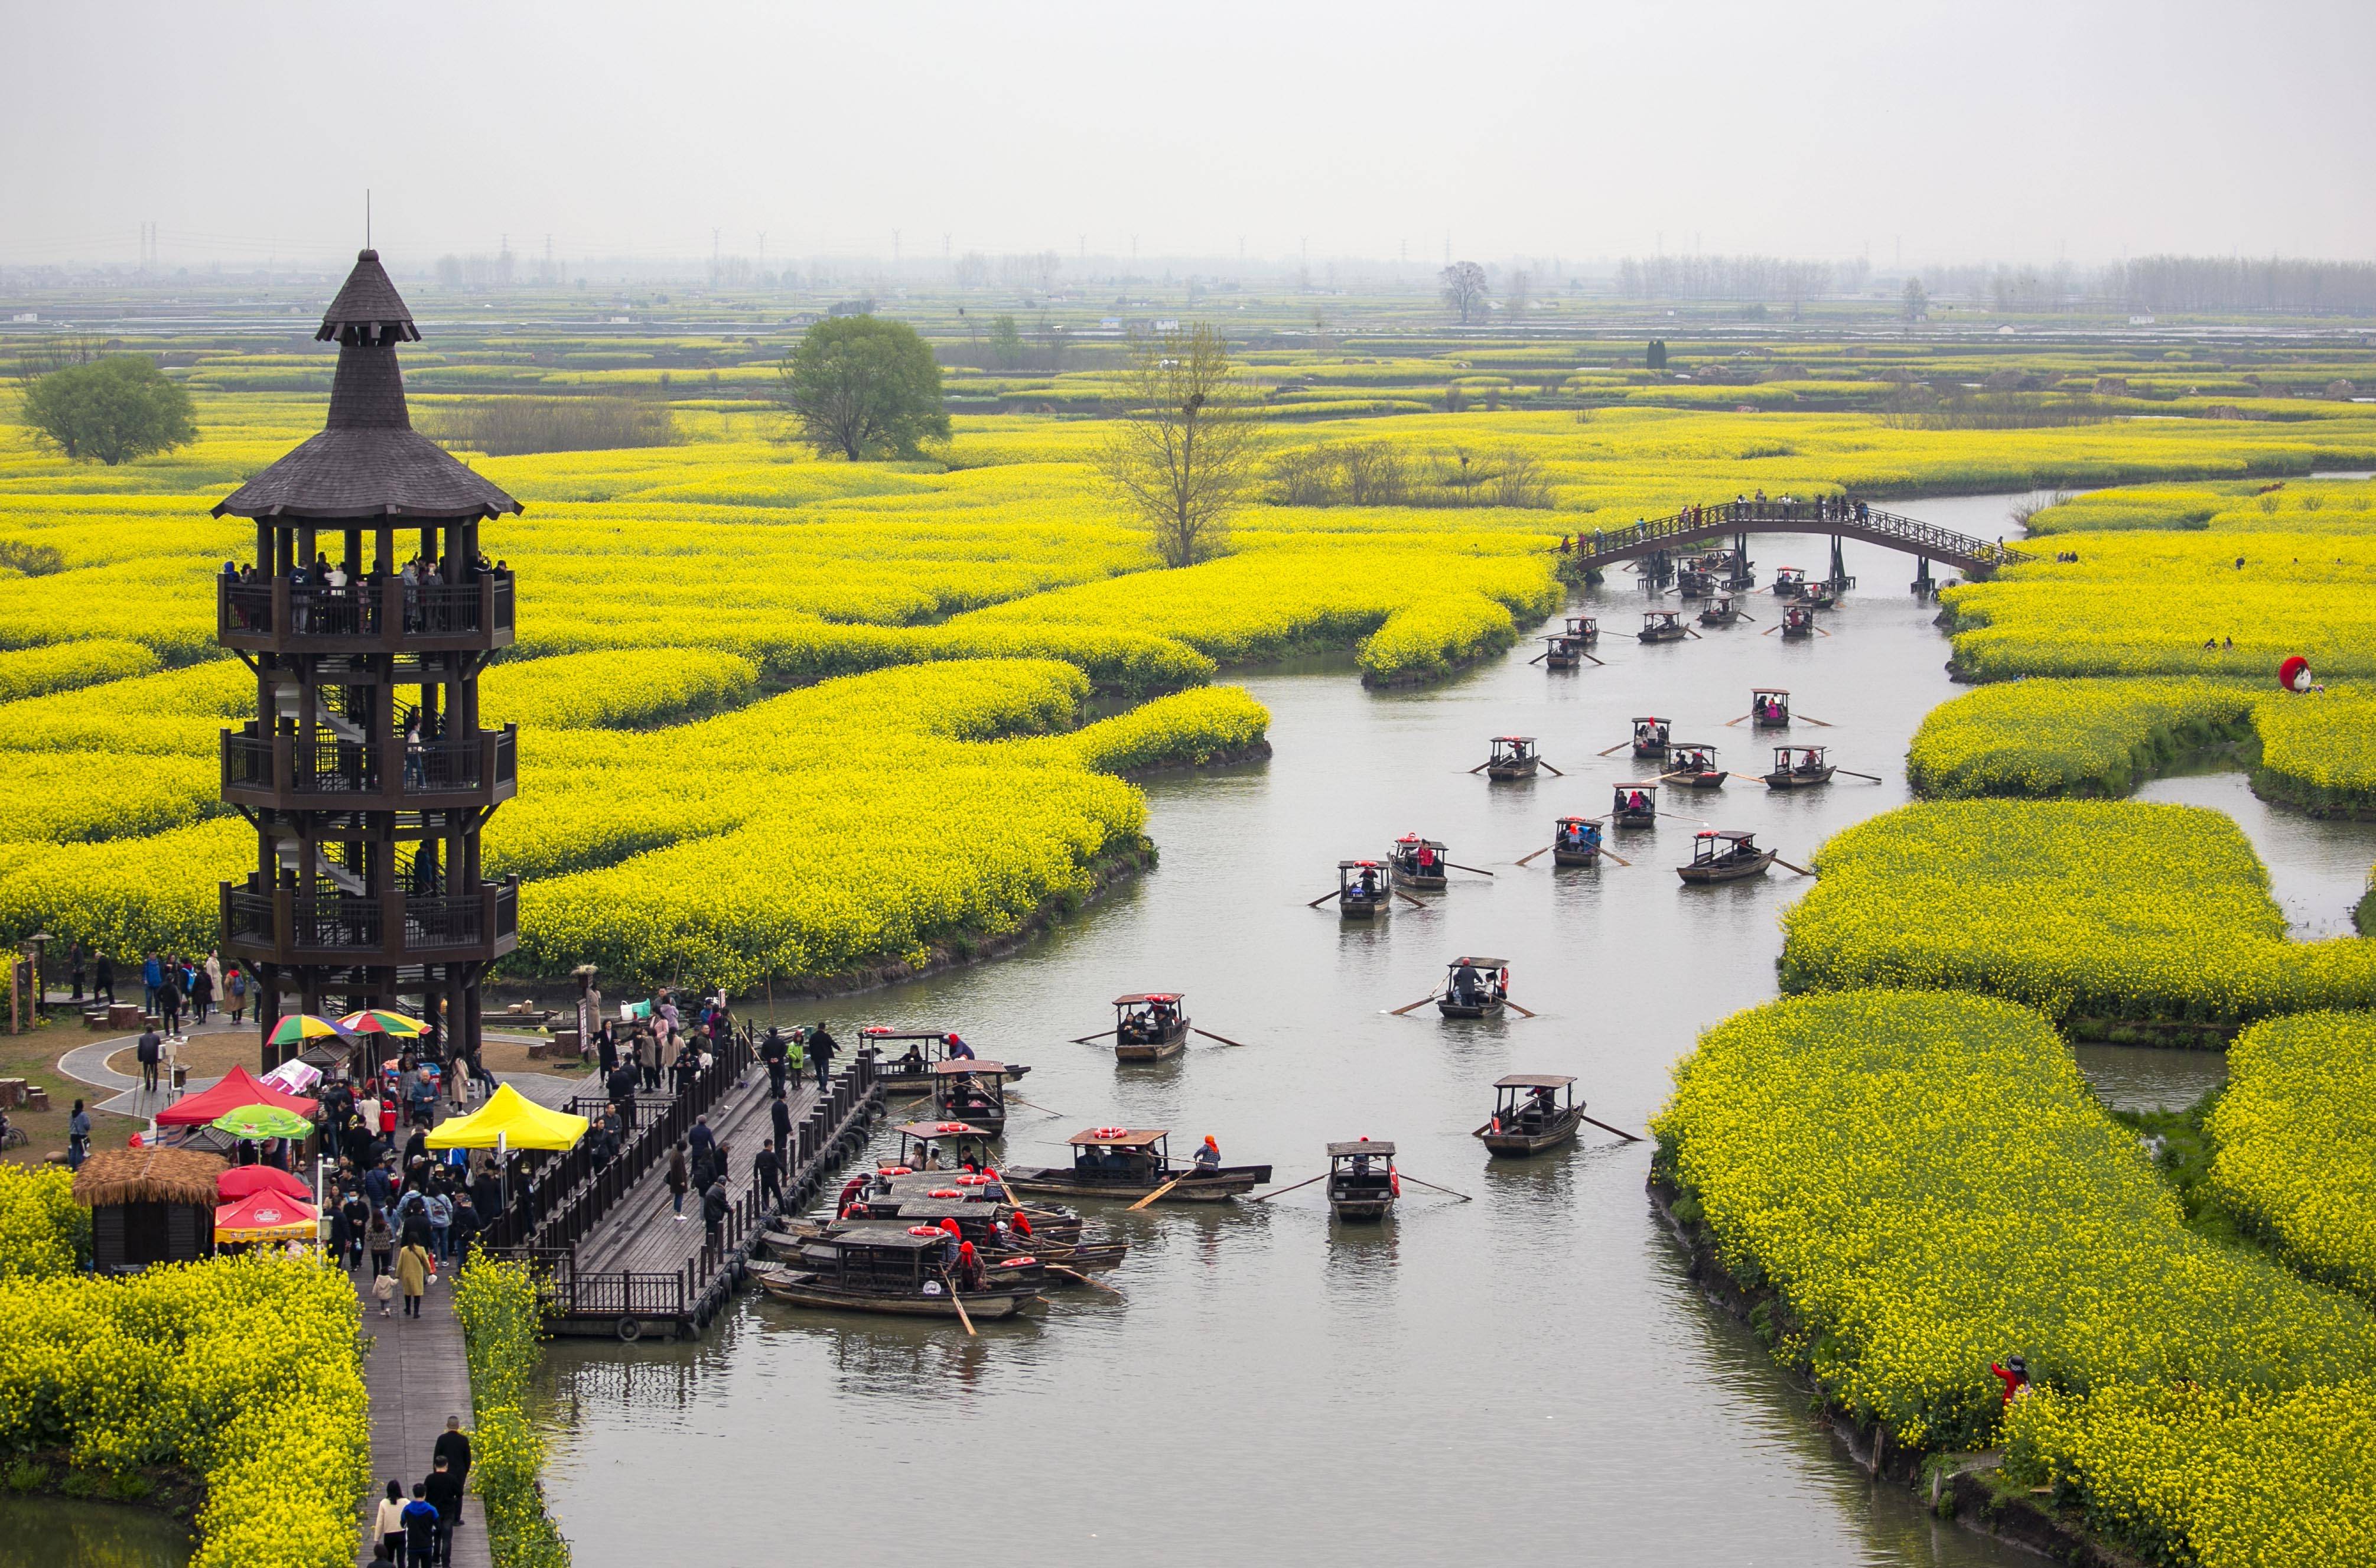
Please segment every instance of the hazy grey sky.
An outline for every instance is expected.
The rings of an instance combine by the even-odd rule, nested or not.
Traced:
[[[2376,4],[1851,3],[1205,5],[532,3],[7,0],[10,87],[0,98],[0,261],[132,260],[141,221],[158,223],[164,262],[334,256],[359,242],[363,187],[374,188],[378,242],[408,268],[446,251],[516,251],[658,257],[728,253],[845,255],[970,250],[1158,255],[1362,256],[1566,255],[1750,250],[1916,262],[1954,258],[2104,259],[2157,250],[2376,255],[2376,135],[2366,118]]]

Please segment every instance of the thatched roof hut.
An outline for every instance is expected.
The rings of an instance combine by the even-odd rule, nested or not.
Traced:
[[[91,1208],[93,1264],[100,1272],[125,1272],[160,1263],[190,1261],[210,1253],[218,1179],[228,1166],[220,1157],[181,1149],[140,1148],[100,1151],[91,1155],[77,1172],[72,1188],[75,1200]]]
[[[72,1191],[76,1201],[89,1206],[142,1202],[180,1203],[213,1206],[217,1200],[217,1180],[228,1166],[220,1156],[170,1148],[146,1147],[100,1151],[90,1155],[75,1175]]]

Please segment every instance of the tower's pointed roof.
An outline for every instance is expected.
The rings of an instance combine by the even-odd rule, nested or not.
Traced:
[[[375,249],[361,250],[356,264],[328,308],[315,336],[318,341],[416,341],[420,336],[408,308],[385,270]]]
[[[340,344],[326,428],[260,473],[212,509],[215,516],[350,520],[392,517],[446,519],[520,512],[521,505],[410,427],[395,343],[419,339],[419,332],[374,250],[364,250],[324,317],[315,338]]]

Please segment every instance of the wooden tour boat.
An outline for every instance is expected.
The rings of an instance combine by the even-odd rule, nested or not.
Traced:
[[[1638,759],[1663,758],[1669,748],[1671,726],[1669,720],[1662,718],[1645,716],[1633,719],[1632,755]]]
[[[1756,848],[1752,832],[1733,829],[1707,829],[1695,835],[1693,863],[1676,868],[1681,880],[1689,885],[1728,882],[1764,875],[1775,859],[1776,851]]]
[[[1677,584],[1679,597],[1686,601],[1707,599],[1715,590],[1715,579],[1705,568],[1696,562],[1679,569]]]
[[[940,1171],[961,1173],[994,1165],[989,1146],[998,1134],[966,1120],[952,1118],[932,1122],[912,1122],[897,1126],[900,1143],[895,1169],[903,1167],[911,1171]]]
[[[762,1236],[763,1248],[777,1257],[800,1262],[803,1244],[824,1238],[913,1226],[954,1224],[961,1240],[972,1242],[986,1262],[995,1264],[1023,1253],[1081,1270],[1116,1267],[1127,1255],[1131,1244],[1124,1241],[1084,1241],[1076,1217],[1068,1229],[1051,1222],[1027,1220],[1028,1232],[1017,1232],[1013,1224],[1015,1212],[1010,1206],[945,1199],[924,1199],[906,1204],[897,1215],[866,1213],[825,1222],[798,1222],[771,1229]]]
[[[1554,866],[1593,865],[1598,862],[1603,849],[1603,820],[1576,816],[1562,816],[1555,819],[1552,854]]]
[[[1382,862],[1371,860],[1348,860],[1338,862],[1339,885],[1336,899],[1342,919],[1368,920],[1391,911],[1394,896],[1390,886],[1388,868]]]
[[[1799,640],[1813,636],[1816,633],[1816,612],[1813,606],[1802,602],[1789,606],[1785,612],[1780,635],[1786,640]]]
[[[1537,659],[1549,670],[1572,671],[1580,668],[1585,659],[1585,640],[1570,633],[1562,632],[1545,636],[1546,651]]]
[[[1221,1202],[1240,1196],[1270,1181],[1271,1166],[1173,1166],[1168,1156],[1168,1130],[1112,1126],[1082,1131],[1067,1140],[1075,1156],[1071,1167],[1008,1168],[1003,1176],[1016,1191],[1082,1198],[1136,1200],[1161,1191],[1163,1203]]]
[[[1717,596],[1713,602],[1700,612],[1698,619],[1702,624],[1716,627],[1724,627],[1737,624],[1744,617],[1730,593]]]
[[[1791,599],[1799,597],[1805,588],[1805,574],[1803,569],[1791,566],[1783,566],[1776,569],[1771,591],[1778,599]]]
[[[1839,590],[1837,585],[1828,580],[1818,579],[1807,583],[1801,590],[1801,602],[1816,610],[1834,608],[1837,602]]]
[[[953,1272],[943,1265],[947,1235],[934,1228],[917,1227],[924,1235],[895,1228],[865,1228],[842,1235],[815,1238],[802,1244],[803,1268],[755,1266],[750,1274],[774,1299],[814,1309],[955,1319],[957,1315]],[[1038,1299],[1040,1281],[991,1286],[963,1294],[965,1310],[974,1321],[996,1321],[1015,1316]]]
[[[1116,998],[1115,1054],[1118,1063],[1152,1063],[1182,1053],[1191,1027],[1179,992],[1164,993],[1135,993]]]
[[[1669,766],[1662,781],[1670,786],[1698,790],[1720,789],[1729,777],[1729,772],[1715,766],[1718,749],[1711,744],[1677,742],[1670,748]]]
[[[1655,826],[1657,814],[1656,792],[1659,786],[1658,779],[1619,783],[1614,786],[1614,799],[1609,821],[1616,827],[1645,827]]]
[[[1395,1167],[1396,1146],[1390,1142],[1363,1139],[1328,1144],[1330,1167],[1326,1191],[1334,1218],[1340,1220],[1369,1221],[1384,1219],[1399,1197],[1400,1180]]]
[[[1669,611],[1645,612],[1644,625],[1637,638],[1644,643],[1657,643],[1681,640],[1691,635],[1689,629],[1680,619],[1681,612]]]
[[[1787,688],[1754,688],[1752,692],[1750,718],[1753,729],[1768,729],[1788,728],[1790,723],[1790,695]]]
[[[1483,771],[1491,780],[1511,780],[1533,778],[1541,763],[1534,737],[1507,735],[1492,738],[1489,760],[1474,771]]]
[[[1586,648],[1596,644],[1599,634],[1596,618],[1589,615],[1572,615],[1565,618],[1565,636]]]
[[[1488,1018],[1500,1016],[1507,1003],[1508,975],[1507,959],[1466,955],[1449,962],[1444,988],[1435,1002],[1441,1016],[1446,1018]]]
[[[1407,834],[1396,840],[1388,855],[1392,885],[1422,891],[1442,890],[1448,885],[1446,846],[1440,841],[1422,838],[1414,834]]]
[[[1829,784],[1836,766],[1828,762],[1827,748],[1820,746],[1793,747],[1785,745],[1774,747],[1774,767],[1764,778],[1771,790],[1806,789]]]
[[[933,1066],[932,1097],[935,1120],[961,1122],[978,1127],[992,1137],[1003,1135],[1007,1113],[1004,1099],[1005,1072],[1004,1063],[964,1059],[942,1061]]]
[[[960,1035],[949,1030],[893,1030],[884,1026],[871,1026],[861,1030],[861,1045],[877,1050],[877,1080],[884,1084],[887,1095],[897,1098],[929,1094],[933,1087],[933,1070],[938,1063],[948,1058],[951,1048],[962,1042]],[[1018,1079],[1031,1070],[1027,1064],[1007,1063],[1004,1068],[1006,1078]],[[896,1056],[889,1053],[895,1045],[905,1043],[905,1052]]]
[[[1496,1081],[1496,1107],[1492,1119],[1474,1133],[1493,1155],[1530,1156],[1574,1140],[1583,1119],[1584,1106],[1574,1099],[1574,1076],[1558,1075],[1510,1075]]]

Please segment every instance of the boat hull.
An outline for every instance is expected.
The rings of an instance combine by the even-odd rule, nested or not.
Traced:
[[[1600,855],[1598,849],[1563,849],[1554,848],[1553,852],[1553,862],[1555,866],[1587,866],[1597,864]]]
[[[1686,628],[1679,625],[1672,628],[1646,630],[1637,634],[1639,641],[1647,644],[1684,640],[1689,634]]]
[[[1669,776],[1665,782],[1676,787],[1698,790],[1719,790],[1729,776],[1728,771],[1719,770],[1715,772]]]
[[[934,1080],[928,1075],[910,1075],[879,1069],[875,1080],[884,1086],[886,1094],[894,1098],[931,1093]],[[1008,1081],[1018,1079],[1030,1071],[1029,1065],[1007,1064],[1004,1075]]]
[[[1693,865],[1677,868],[1679,876],[1686,885],[1705,885],[1737,881],[1764,875],[1775,859],[1775,851],[1768,850],[1738,861],[1719,864]]]
[[[1448,876],[1442,874],[1431,874],[1417,873],[1407,873],[1397,870],[1394,874],[1395,885],[1419,891],[1442,891],[1448,885]]]
[[[1829,784],[1835,768],[1827,766],[1812,773],[1802,773],[1796,770],[1773,773],[1764,776],[1764,781],[1770,789],[1783,790],[1812,788]]]
[[[1341,919],[1363,921],[1372,920],[1389,911],[1392,903],[1388,897],[1371,899],[1347,899],[1339,897],[1339,911]]]
[[[1788,729],[1790,721],[1787,714],[1777,719],[1760,717],[1754,719],[1753,728],[1757,730]]]
[[[879,1295],[845,1289],[810,1275],[753,1270],[753,1276],[772,1299],[812,1309],[903,1316],[956,1319],[956,1302],[948,1296]],[[966,1311],[974,1321],[997,1321],[1016,1316],[1036,1299],[1037,1290],[1029,1288],[1009,1288],[966,1293],[963,1299]]]
[[[1134,1202],[1158,1191],[1176,1171],[1156,1179],[1106,1182],[1084,1179],[1074,1170],[1053,1168],[1007,1169],[1001,1177],[1015,1191],[1075,1198]],[[1158,1203],[1209,1203],[1229,1201],[1271,1181],[1269,1165],[1223,1168],[1212,1177],[1190,1176],[1167,1192]]]
[[[1393,1197],[1376,1199],[1330,1199],[1334,1218],[1340,1221],[1358,1222],[1374,1222],[1382,1220],[1390,1214],[1395,1205]]]
[[[1461,1003],[1440,997],[1436,1004],[1442,1016],[1448,1019],[1472,1019],[1498,1017],[1503,1010],[1503,1004],[1498,1000],[1478,1003]]]
[[[1146,1042],[1138,1041],[1117,1043],[1114,1052],[1116,1060],[1121,1063],[1142,1063],[1158,1062],[1182,1053],[1186,1046],[1185,1030],[1158,1041]]]
[[[1657,816],[1655,812],[1628,812],[1612,813],[1610,820],[1613,826],[1629,828],[1655,826]]]
[[[1490,779],[1503,780],[1533,778],[1537,771],[1536,761],[1530,760],[1521,764],[1494,764],[1487,766],[1486,774]]]
[[[1530,1157],[1574,1141],[1580,1128],[1582,1117],[1578,1114],[1560,1119],[1545,1128],[1531,1132],[1514,1130],[1496,1132],[1481,1129],[1477,1134],[1491,1155],[1510,1157]]]

